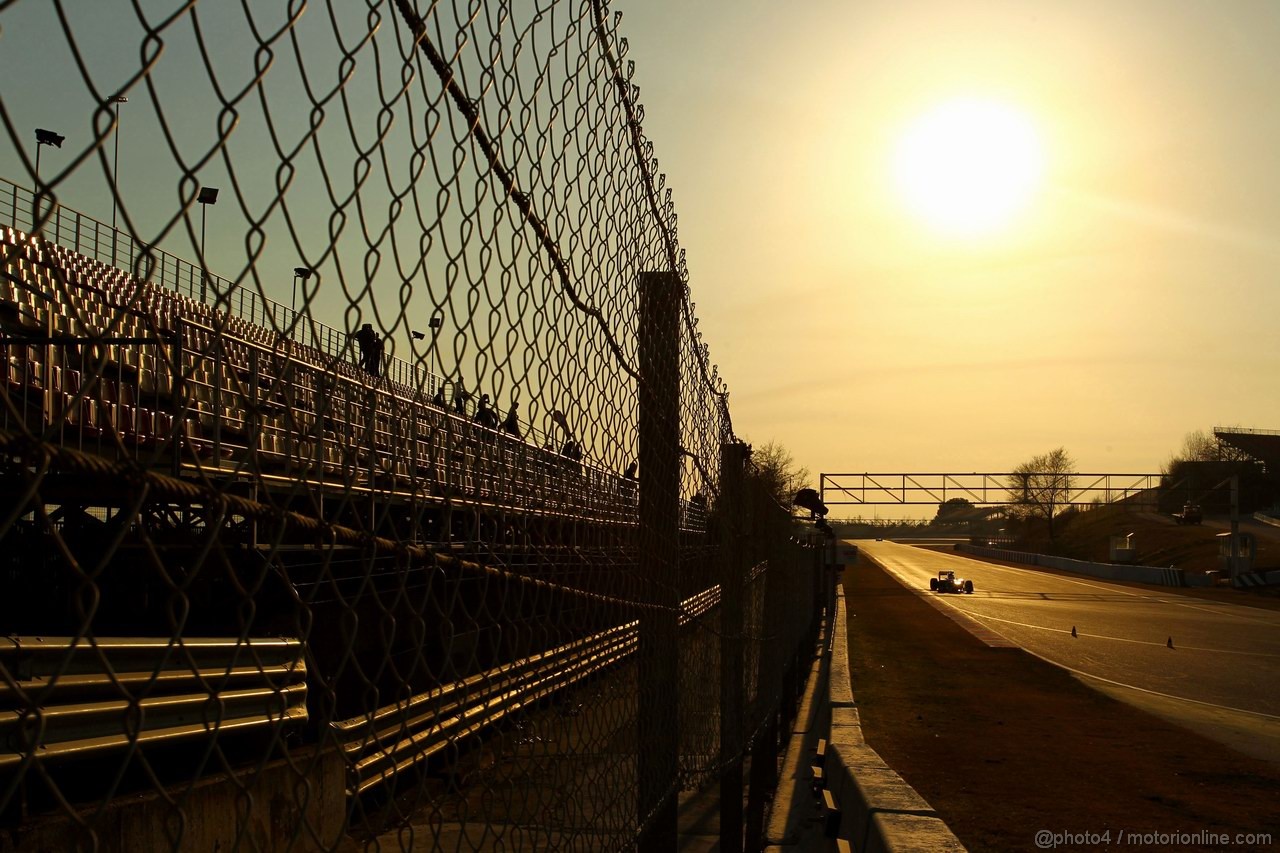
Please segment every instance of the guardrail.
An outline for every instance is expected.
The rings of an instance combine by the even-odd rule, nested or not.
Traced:
[[[1097,563],[1047,555],[959,544],[955,548],[958,552],[1030,565],[1036,565],[1105,579],[1134,582],[1167,587],[1183,587],[1188,585],[1183,570],[1171,567],[1158,567],[1122,564]]]
[[[331,724],[351,769],[348,796],[357,796],[395,780],[397,775],[434,756],[459,740],[495,725],[509,715],[619,664],[636,650],[639,640],[637,620],[415,695],[408,700],[383,707],[365,715]],[[679,623],[682,628],[719,605],[720,589],[718,584],[689,597],[682,603]]]
[[[45,762],[92,756],[140,744],[186,740],[302,723],[307,721],[305,669],[302,644],[296,639],[185,638],[181,639],[6,636],[0,640],[0,714],[0,770],[18,767],[32,761]]]

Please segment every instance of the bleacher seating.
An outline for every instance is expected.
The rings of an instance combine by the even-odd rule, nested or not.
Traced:
[[[182,472],[196,468],[228,477],[254,477],[287,489],[299,482],[431,497],[480,501],[532,511],[568,513],[615,521],[634,520],[635,483],[556,453],[433,406],[422,391],[385,378],[373,378],[353,363],[297,342],[284,335],[60,246],[10,228],[0,229],[5,274],[0,289],[0,319],[5,337],[39,339],[5,345],[6,390],[10,403],[0,414],[0,429],[28,429],[78,449],[114,456],[130,455],[146,466],[165,467],[180,459]]]

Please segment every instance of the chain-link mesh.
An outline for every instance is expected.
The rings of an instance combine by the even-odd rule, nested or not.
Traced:
[[[816,550],[800,547],[788,512],[763,491],[732,431],[726,393],[696,326],[671,196],[640,126],[643,115],[619,21],[603,2],[490,2],[66,3],[3,3],[5,161],[0,319],[5,371],[0,412],[0,729],[0,849],[670,849],[680,797],[728,783],[759,827],[780,718],[795,694],[796,661],[816,627]],[[52,102],[81,135],[27,128],[36,101]]]

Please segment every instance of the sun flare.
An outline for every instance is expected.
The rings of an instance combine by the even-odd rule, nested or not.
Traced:
[[[1024,114],[1000,102],[971,98],[948,101],[921,115],[910,124],[897,145],[893,171],[897,189],[907,207],[933,229],[952,236],[971,237],[988,234],[1011,224],[1017,215],[1025,209],[1040,184],[1044,163],[1042,144],[1031,121]]]

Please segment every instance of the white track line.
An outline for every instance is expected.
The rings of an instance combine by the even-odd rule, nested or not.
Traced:
[[[1166,604],[1170,604],[1217,615],[1222,615],[1272,627],[1280,627],[1280,617],[1269,619],[1243,615],[1234,611],[1245,606],[1224,602],[1213,607],[1186,603],[1182,596],[1162,597],[1143,591],[1137,591],[1115,584],[1104,584],[1092,583],[1029,567],[1025,569],[989,563],[978,558],[957,554],[955,558],[974,563],[985,569],[1015,573],[1025,577],[1029,573],[1047,575],[1063,582],[1130,596]]]
[[[1106,678],[1077,669],[1051,659],[1024,647],[1024,651],[1050,664],[1061,668],[1078,676],[1099,681],[1110,685],[1164,698],[1236,713],[1259,717],[1280,722],[1280,715],[1271,714],[1228,706],[1201,700],[1169,694]]]
[[[1248,710],[1192,698],[1165,693],[1107,678],[1080,670],[1019,645],[1023,651],[1049,664],[1060,668],[1080,677],[1096,680],[1100,682],[1154,696],[1220,710],[1273,720],[1280,722],[1280,715]],[[923,596],[923,591],[917,589],[913,586],[907,586],[906,581],[896,570],[891,570],[881,561],[881,567],[893,574],[898,581],[918,595]],[[1019,571],[1008,567],[985,564],[992,568]],[[1061,579],[1087,586],[1097,586],[1065,578]],[[875,555],[867,554],[873,561],[880,562]],[[955,611],[971,615],[956,606]],[[955,607],[944,600],[939,602]]]
[[[1055,628],[992,616],[965,609],[961,611],[971,618],[980,621],[986,620],[1004,623],[1026,628],[1070,635],[1070,630]],[[1280,658],[1280,654],[1239,650],[1223,649],[1178,645],[1176,651],[1195,651],[1275,658]],[[1166,647],[1166,643],[1078,632],[1077,636],[1083,638],[1091,638],[1159,647]]]

